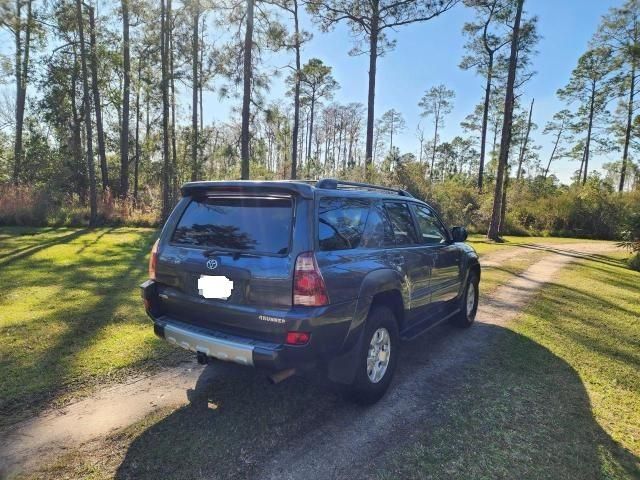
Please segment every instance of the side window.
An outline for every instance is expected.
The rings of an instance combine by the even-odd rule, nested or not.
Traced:
[[[351,249],[359,246],[367,221],[370,203],[366,200],[355,198],[324,197],[319,200],[318,216],[319,248],[324,251]]]
[[[396,244],[397,245],[409,245],[418,243],[418,238],[415,229],[412,217],[407,204],[398,202],[389,202],[384,204],[387,211],[391,222]]]
[[[386,213],[381,205],[376,205],[371,208],[362,240],[361,246],[365,248],[381,248],[387,246],[396,245],[392,228]]]
[[[431,244],[439,244],[446,243],[447,239],[447,234],[436,217],[426,207],[416,206],[415,209],[422,239],[422,243]]]

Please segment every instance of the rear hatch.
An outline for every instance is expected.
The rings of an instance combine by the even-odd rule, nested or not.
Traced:
[[[295,258],[292,248],[296,206],[300,199],[293,194],[277,194],[259,193],[243,194],[207,191],[183,199],[181,216],[161,247],[158,259],[157,276],[163,305],[170,316],[188,323],[270,341],[281,341],[285,334],[286,327],[281,319],[292,305],[292,280]]]

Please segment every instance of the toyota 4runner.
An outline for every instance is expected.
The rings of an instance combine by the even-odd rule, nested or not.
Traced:
[[[248,181],[192,182],[182,186],[182,198],[172,212],[152,250],[149,265],[149,280],[141,285],[146,311],[153,321],[155,334],[176,345],[196,352],[201,364],[213,358],[266,369],[275,382],[297,373],[324,371],[332,381],[345,385],[352,398],[362,403],[376,402],[388,388],[396,366],[401,340],[411,339],[448,319],[461,328],[472,325],[477,310],[480,269],[477,253],[464,242],[468,234],[463,227],[447,228],[433,208],[402,190],[324,178],[317,182],[289,181]]]

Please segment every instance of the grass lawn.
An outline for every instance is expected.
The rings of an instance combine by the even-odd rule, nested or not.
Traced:
[[[573,244],[582,243],[601,242],[601,240],[596,240],[561,237],[529,237],[503,236],[504,243],[498,243],[487,240],[486,235],[480,234],[470,234],[467,241],[480,255],[494,252],[504,250],[508,247],[513,247],[525,244],[546,244],[560,247],[564,246],[569,247]]]
[[[528,307],[524,315],[507,329],[501,328],[486,356],[469,366],[458,392],[438,406],[432,417],[437,420],[417,427],[421,433],[417,442],[392,452],[378,465],[377,476],[381,478],[448,478],[577,478],[581,479],[640,478],[640,273],[629,270],[620,262],[621,254],[609,257],[581,261],[563,270],[555,282],[543,287],[535,302]]]
[[[155,232],[149,229],[130,228],[68,229],[1,228],[0,236],[0,424],[14,421],[52,402],[63,402],[73,393],[132,371],[146,369],[167,362],[167,356],[175,360],[178,352],[154,337],[140,300],[137,286],[147,276],[147,258]]]

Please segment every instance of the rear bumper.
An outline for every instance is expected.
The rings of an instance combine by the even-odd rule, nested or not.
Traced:
[[[144,300],[147,313],[154,323],[154,332],[160,337],[177,346],[218,359],[244,365],[276,371],[294,367],[300,371],[310,369],[333,358],[342,351],[350,329],[355,309],[356,301],[314,308],[300,308],[277,313],[277,317],[282,317],[285,323],[280,325],[283,331],[299,331],[311,333],[310,342],[301,346],[281,343],[280,339],[259,338],[259,334],[250,330],[240,331],[227,330],[228,325],[216,324],[200,325],[189,322],[175,313],[168,312],[163,308],[162,287],[153,280],[149,280],[141,285],[141,295]],[[216,315],[227,316],[239,325],[246,324],[246,320],[263,315],[272,315],[272,312],[244,307],[241,313],[230,308],[224,312],[217,311]]]
[[[162,316],[154,320],[154,330],[155,334],[173,344],[191,351],[203,353],[209,357],[249,366],[260,367],[276,370],[282,369],[286,367],[282,358],[283,346],[276,344],[236,336],[187,324],[166,316]]]

